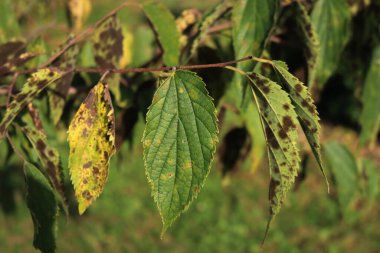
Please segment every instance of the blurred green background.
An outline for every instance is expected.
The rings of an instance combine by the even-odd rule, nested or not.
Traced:
[[[143,165],[141,139],[144,126],[142,117],[134,129],[132,143],[125,142],[120,153],[112,158],[109,178],[103,194],[89,209],[83,216],[60,217],[57,244],[58,252],[293,252],[380,252],[380,212],[379,195],[377,191],[369,198],[358,189],[347,208],[343,210],[338,201],[337,190],[334,186],[330,195],[327,191],[322,175],[312,159],[305,164],[304,178],[297,182],[294,192],[290,192],[281,212],[273,223],[264,247],[260,247],[266,227],[269,204],[267,199],[269,179],[265,160],[254,174],[250,169],[250,158],[234,173],[222,177],[218,161],[214,162],[214,166],[199,197],[168,231],[162,240],[160,239],[161,221],[156,207],[150,195],[150,187],[146,179]],[[2,206],[0,213],[0,252],[38,252],[32,248],[33,234],[33,223],[24,201],[23,180],[21,174],[7,172],[10,168],[3,169],[0,176],[8,179],[2,181],[0,186],[1,198],[9,198],[8,206]],[[186,8],[196,7],[203,11],[214,5],[218,0],[200,1],[182,1],[168,0],[164,1],[177,16]],[[86,24],[93,23],[123,1],[97,1],[93,1],[92,12]],[[119,13],[120,20],[132,28],[141,23],[141,15],[133,10],[126,9]],[[225,135],[227,127],[235,124],[234,119],[227,119],[220,140]],[[351,140],[338,136],[334,137],[342,142]],[[52,34],[60,32],[53,29]]]

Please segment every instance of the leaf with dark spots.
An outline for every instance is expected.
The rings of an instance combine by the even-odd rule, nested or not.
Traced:
[[[123,43],[124,37],[122,29],[119,21],[116,15],[111,16],[98,25],[92,38],[93,51],[94,57],[96,63],[99,67],[112,69],[117,67],[118,69],[120,61],[123,56]],[[104,82],[108,84],[110,90],[115,97],[116,102],[118,106],[122,107],[126,107],[126,101],[123,100],[122,95],[120,88],[120,73],[112,73],[105,78]]]
[[[302,42],[304,43],[304,52],[305,58],[307,62],[307,83],[310,88],[314,83],[316,71],[316,67],[318,63],[320,52],[320,45],[319,38],[316,32],[315,28],[307,11],[305,7],[301,2],[295,1],[295,11],[297,28],[301,38],[303,38]],[[296,89],[302,89],[302,85],[296,87]],[[302,90],[298,90],[299,94]]]
[[[270,176],[271,177],[269,198],[270,204],[270,211],[271,217],[268,223],[268,230],[270,226],[270,223],[274,216],[278,214],[287,192],[291,189],[299,170],[299,156],[297,146],[298,140],[298,136],[296,127],[297,117],[288,95],[278,84],[259,74],[255,73],[250,75],[246,75],[249,81],[259,112],[267,143],[267,147],[269,160]],[[267,87],[269,92],[264,91]]]
[[[24,170],[26,182],[26,191],[27,189],[26,199],[27,205],[30,211],[34,226],[34,237],[33,244],[35,248],[41,250],[42,253],[51,253],[55,252],[56,246],[55,240],[56,236],[57,224],[56,220],[58,215],[58,203],[53,189],[41,171],[30,163],[26,162],[24,164]]]
[[[14,41],[10,42],[7,42],[3,44],[0,45],[0,66],[3,65],[13,59],[16,58],[25,52],[26,45],[24,42],[20,41]]]
[[[115,151],[115,126],[114,113],[112,103],[107,85],[99,82],[90,92],[87,97],[80,106],[69,127],[68,136],[68,140],[70,148],[69,161],[69,170],[74,188],[76,197],[79,203],[78,209],[81,215],[103,191],[108,176],[109,166],[109,160]]]
[[[285,90],[287,90],[293,106],[298,116],[298,120],[306,136],[311,148],[314,155],[324,176],[326,181],[327,187],[329,187],[328,181],[324,171],[324,167],[322,162],[322,158],[320,152],[319,130],[320,128],[318,112],[317,111],[307,87],[299,80],[290,73],[285,63],[278,61],[273,61],[273,66],[279,78],[279,82]],[[295,123],[288,122],[288,125],[292,125]],[[292,119],[287,119],[288,121]]]
[[[66,99],[72,80],[74,76],[74,72],[70,72],[65,75],[53,83],[48,87],[49,107],[50,117],[55,125],[60,121],[64,108]],[[70,47],[59,57],[50,65],[53,67],[64,69],[68,69],[75,68],[78,54],[79,52],[79,47],[76,43]],[[65,44],[69,43],[72,38],[70,37]],[[63,45],[58,49],[60,50],[64,45]]]
[[[45,135],[33,127],[27,126],[22,128],[23,131],[32,145],[38,156],[44,169],[46,171],[52,186],[60,195],[62,203],[66,209],[65,198],[63,186],[63,173],[62,168],[60,163],[60,159],[58,151],[54,148],[50,146]]]
[[[0,124],[0,139],[4,137],[5,132],[8,126],[12,123],[15,118],[27,104],[31,102],[34,98],[36,96],[45,88],[50,84],[58,79],[62,76],[61,73],[49,70],[50,69],[42,69],[32,74],[22,88],[20,92],[16,95],[14,100],[10,104],[10,105],[5,114]]]

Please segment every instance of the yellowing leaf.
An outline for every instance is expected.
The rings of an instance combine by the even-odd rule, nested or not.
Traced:
[[[109,160],[115,151],[115,130],[114,113],[110,96],[107,85],[99,82],[90,92],[78,110],[69,127],[68,134],[68,140],[70,148],[69,161],[69,169],[72,181],[75,191],[75,195],[79,203],[79,213],[82,214],[101,193],[103,191],[105,183],[107,179],[109,168]]]
[[[91,0],[68,0],[68,9],[69,11],[71,24],[74,29],[74,31],[79,32],[82,28],[84,23],[88,17],[91,11]]]
[[[42,69],[32,74],[32,78],[31,76],[24,85],[21,91],[15,97],[8,107],[5,115],[0,124],[0,139],[4,137],[5,132],[8,126],[12,123],[14,119],[26,105],[32,101],[34,97],[35,97],[45,88],[50,84],[62,76],[61,73],[55,72],[48,69]]]
[[[93,47],[93,51],[95,59],[96,64],[100,67],[107,68],[118,68],[123,55],[124,46],[123,44],[124,40],[123,31],[119,21],[115,15],[113,15],[100,24],[96,29],[95,33],[92,38]],[[120,88],[120,74],[116,73],[107,76],[105,80],[115,98],[117,105],[124,108],[127,104],[122,98],[122,94]]]

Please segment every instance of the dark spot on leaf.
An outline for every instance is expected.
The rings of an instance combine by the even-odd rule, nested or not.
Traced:
[[[283,107],[285,110],[289,110],[290,108],[289,104],[284,104]]]
[[[92,165],[92,161],[91,161],[87,162],[87,163],[83,165],[83,168],[90,168]]]
[[[93,167],[93,174],[99,174],[99,170],[98,167]]]
[[[270,88],[267,86],[263,86],[263,88],[262,89],[264,93],[268,94],[270,92]]]
[[[267,140],[269,144],[272,148],[277,149],[280,147],[279,144],[276,139],[271,129],[267,126],[265,129]]]
[[[303,86],[300,84],[298,82],[295,86],[295,87],[297,93],[301,93],[303,89]]]
[[[87,190],[86,190],[82,193],[82,197],[86,199],[86,200],[90,200],[92,197],[91,193]]]
[[[44,151],[46,147],[45,143],[41,140],[38,140],[36,143],[37,149],[42,153],[44,153]]]
[[[287,135],[284,129],[281,128],[279,131],[279,134],[280,138],[285,139],[287,138]]]
[[[23,93],[25,94],[20,94],[16,97],[16,101],[19,102],[23,101],[27,96],[27,94]]]
[[[296,126],[293,122],[290,116],[287,115],[283,117],[283,128],[285,132],[287,132],[292,128],[296,128]]]

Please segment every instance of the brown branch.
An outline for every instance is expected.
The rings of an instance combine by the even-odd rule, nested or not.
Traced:
[[[94,73],[100,73],[102,74],[106,72],[113,73],[136,73],[151,72],[170,71],[174,71],[180,69],[187,70],[194,69],[217,68],[221,68],[235,64],[235,63],[252,60],[261,61],[266,61],[263,59],[251,56],[248,56],[243,58],[235,60],[224,62],[214,63],[208,64],[188,65],[168,67],[158,67],[136,68],[115,69],[101,68],[78,68],[64,69],[53,67],[49,67],[47,68],[53,71],[71,72]],[[35,68],[13,72],[19,75],[32,73],[43,68],[42,67],[38,68]]]

